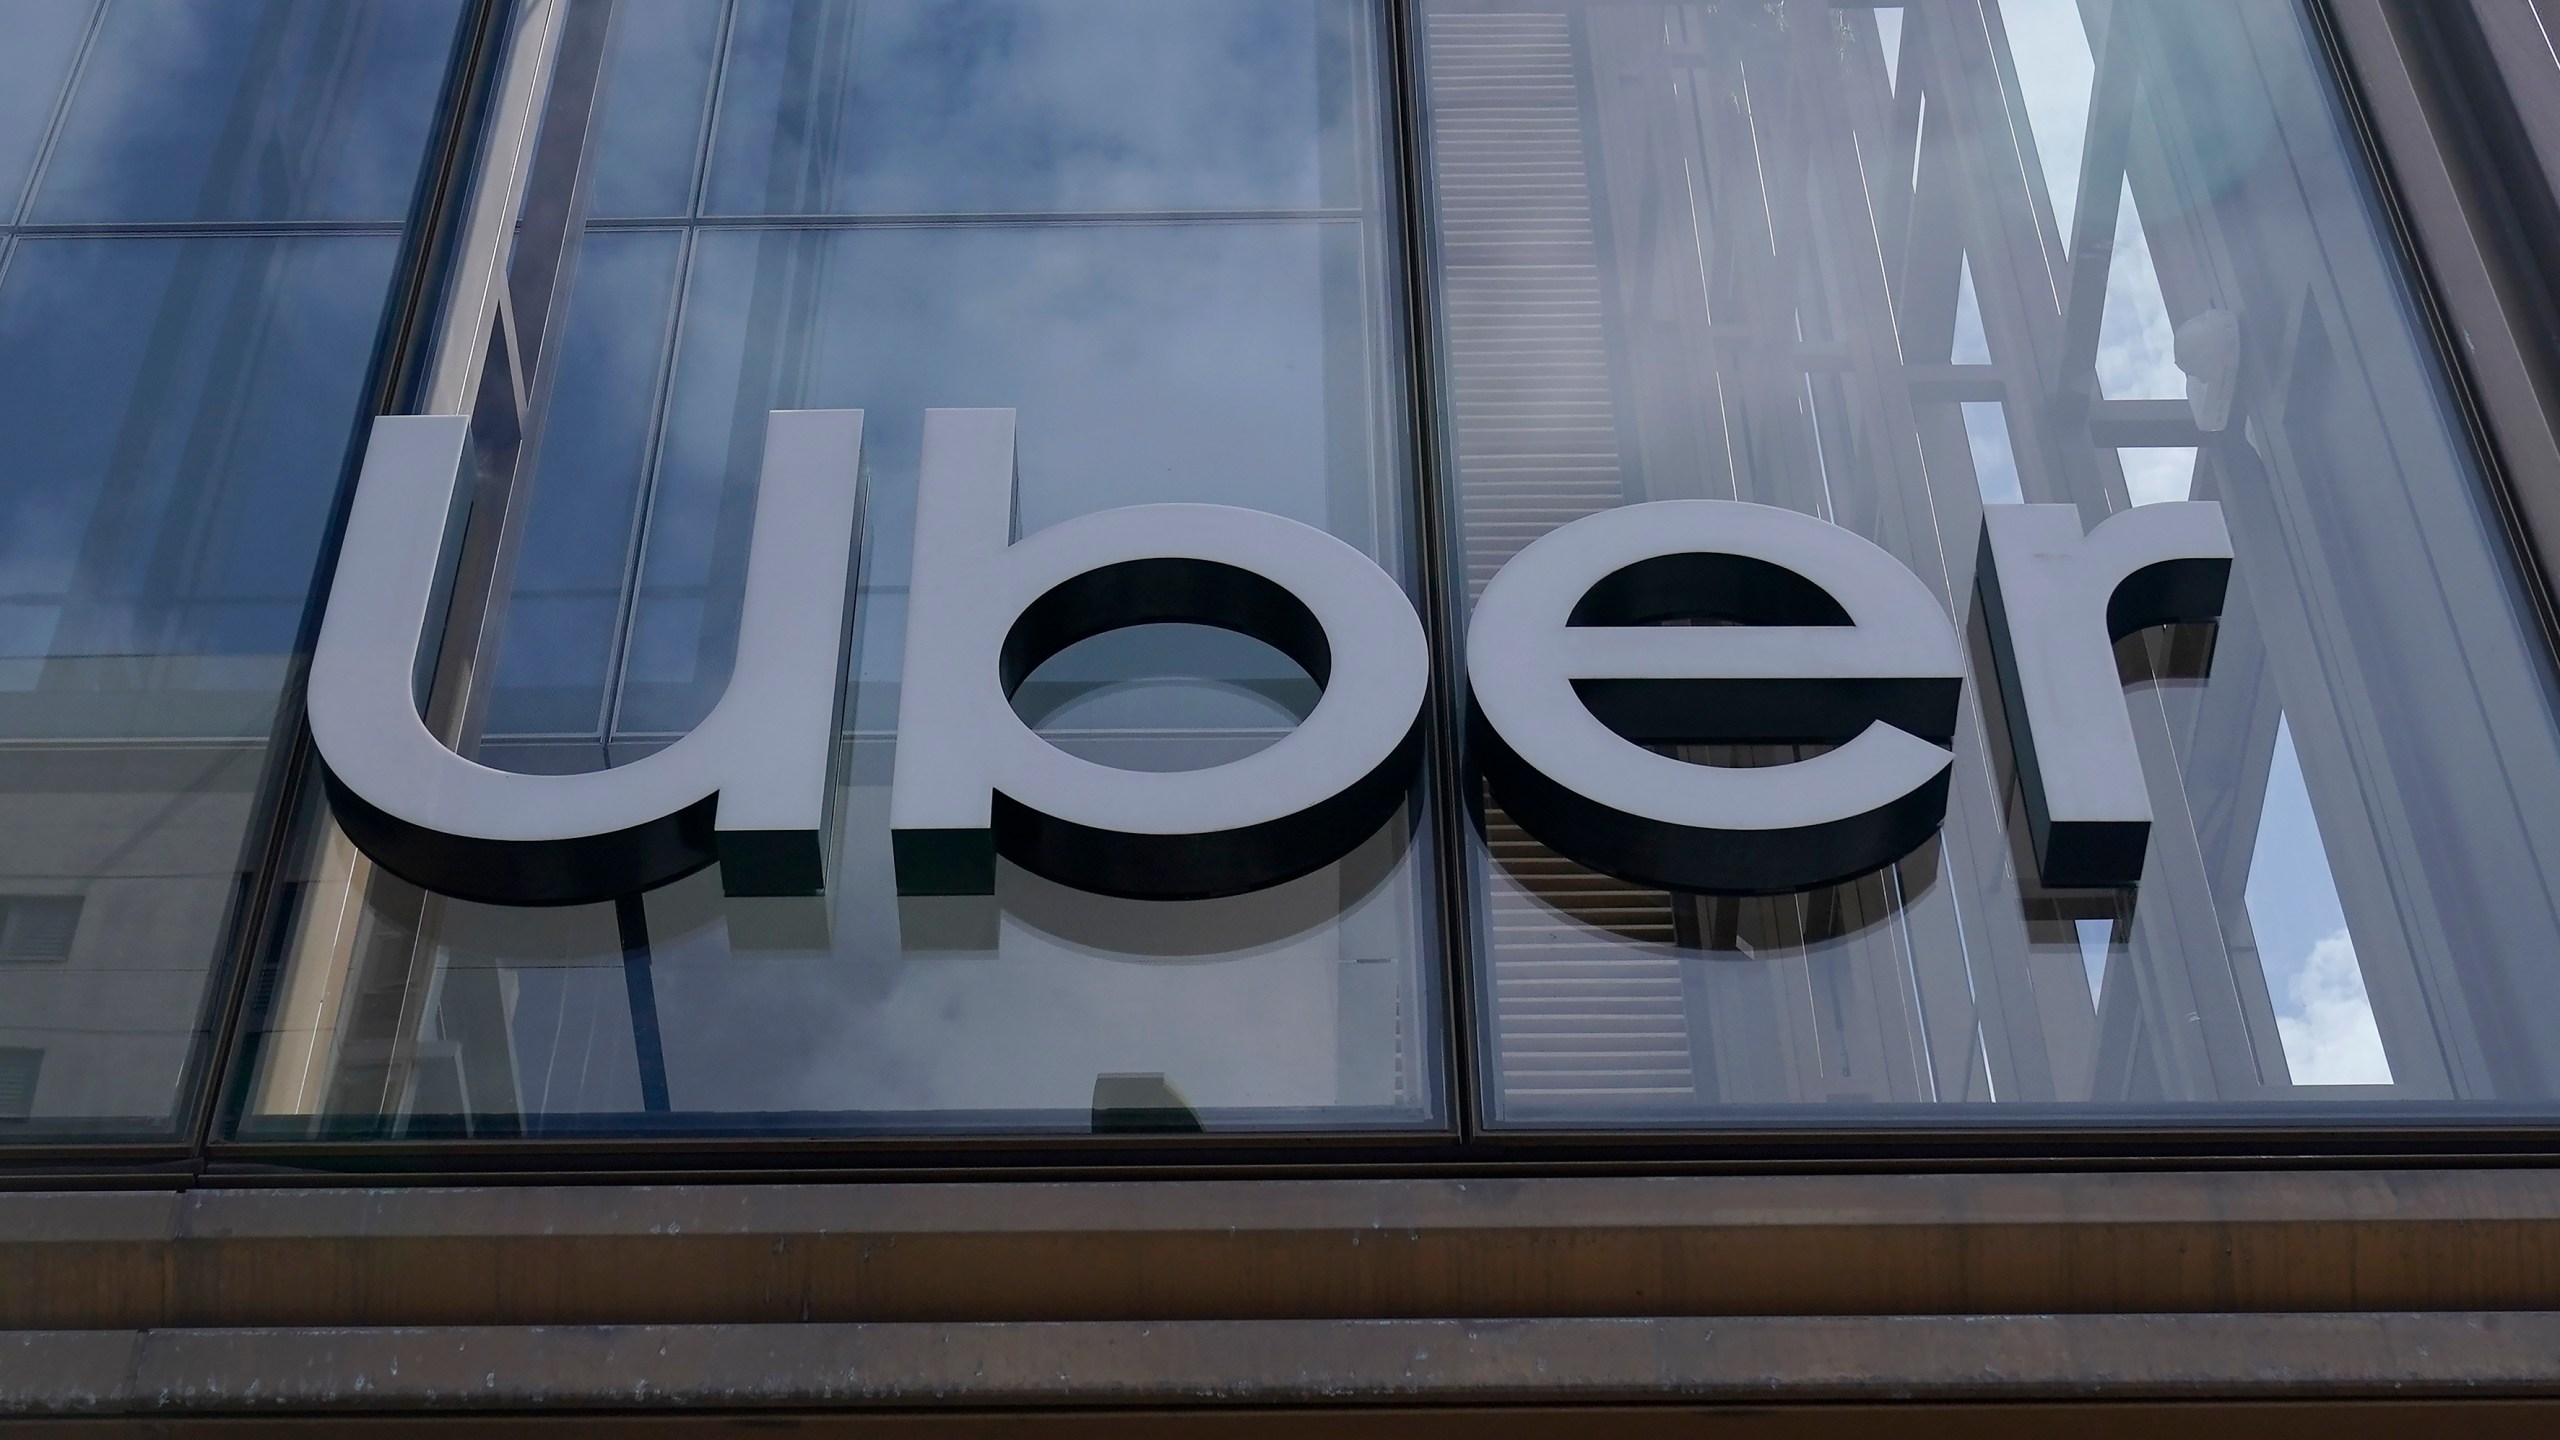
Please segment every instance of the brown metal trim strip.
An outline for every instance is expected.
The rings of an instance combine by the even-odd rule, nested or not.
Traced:
[[[1301,1320],[1432,1318],[2560,1310],[2560,1185],[2550,1171],[2427,1171],[1618,1178],[339,1189],[0,1194],[0,1328],[113,1330],[171,1327]]]
[[[1922,1400],[2544,1397],[2560,1392],[2560,1314],[1777,1318],[1773,1319],[1126,1323],[1049,1325],[853,1325],[68,1332],[0,1337],[0,1415],[384,1414],[425,1411],[742,1410],[800,1407],[948,1410],[1143,1406],[1720,1403]]]

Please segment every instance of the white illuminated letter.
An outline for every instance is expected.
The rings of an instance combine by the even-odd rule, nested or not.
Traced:
[[[1941,605],[1908,569],[1862,537],[1806,514],[1734,501],[1681,500],[1627,506],[1576,520],[1528,545],[1488,583],[1470,621],[1467,662],[1480,761],[1509,815],[1553,848],[1595,868],[1645,884],[1712,893],[1780,893],[1807,889],[1874,870],[1908,853],[1937,829],[1944,816],[1963,660]],[[1763,768],[1721,768],[1657,755],[1639,743],[1838,743],[1814,759]],[[1663,625],[1668,620],[1742,622],[1738,624]]]
[[[2039,872],[2049,887],[2123,886],[2140,880],[2152,811],[2112,649],[2114,641],[2149,626],[2217,619],[2224,603],[2233,552],[2219,506],[2210,501],[2143,505],[2117,514],[2084,535],[2079,510],[2068,504],[1986,506],[1977,571]]]
[[[574,903],[633,893],[718,861],[729,895],[818,894],[853,572],[861,522],[861,411],[775,412],[770,417],[733,670],[722,699],[694,731],[663,750],[621,767],[574,775],[515,774],[481,766],[450,751],[421,720],[412,679],[461,515],[469,420],[459,416],[384,417],[372,431],[310,676],[308,713],[340,823],[359,846],[393,873],[448,895],[494,903]]]
[[[891,815],[898,890],[909,895],[990,893],[997,853],[1047,878],[1094,892],[1146,898],[1194,898],[1244,892],[1301,875],[1337,858],[1376,830],[1403,799],[1417,751],[1430,661],[1419,622],[1398,584],[1356,549],[1312,527],[1264,512],[1206,504],[1153,504],[1091,513],[1009,543],[1015,482],[1012,410],[933,410],[926,413]],[[1032,732],[1011,708],[1009,692],[1044,660],[1083,638],[1126,626],[1167,621],[1216,625],[1261,639],[1295,659],[1323,688],[1318,706],[1293,732],[1265,750],[1229,763],[1186,772],[1136,773],[1069,756]]]

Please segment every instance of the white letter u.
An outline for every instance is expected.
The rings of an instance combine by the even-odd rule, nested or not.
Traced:
[[[375,422],[312,667],[307,708],[337,817],[353,841],[387,870],[440,893],[491,903],[556,904],[598,901],[666,882],[717,860],[729,895],[812,895],[822,890],[829,759],[838,724],[853,573],[862,520],[861,411],[776,411],[770,416],[733,671],[719,703],[691,733],[659,752],[611,770],[569,775],[516,774],[488,768],[454,753],[427,728],[416,705],[412,678],[452,534],[470,427],[466,416],[383,417]]]

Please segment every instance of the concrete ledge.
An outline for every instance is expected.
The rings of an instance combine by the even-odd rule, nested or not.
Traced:
[[[632,1412],[860,1407],[908,1410],[1130,1407],[1965,1401],[2503,1398],[2560,1396],[2560,1313],[2210,1316],[1781,1317],[1657,1320],[1401,1321],[348,1329],[275,1329],[17,1334],[0,1341],[0,1415],[409,1414],[449,1410]]]
[[[0,1194],[0,1328],[126,1330],[257,1326],[578,1325],[1620,1316],[2560,1310],[2560,1173],[2459,1171],[1549,1179],[210,1190],[179,1194]]]

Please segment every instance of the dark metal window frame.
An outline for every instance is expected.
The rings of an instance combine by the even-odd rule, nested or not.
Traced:
[[[1448,1130],[1395,1135],[736,1138],[632,1138],[241,1143],[220,1132],[246,1090],[241,1022],[279,920],[278,881],[310,756],[296,677],[260,796],[249,870],[208,995],[209,1044],[193,1056],[169,1142],[15,1147],[0,1153],[0,1186],[183,1185],[201,1178],[529,1179],[644,1175],[1155,1176],[1747,1170],[2360,1165],[2418,1160],[2508,1164],[2560,1160],[2560,1117],[2534,1124],[2340,1109],[2303,1122],[1955,1124],[1631,1133],[1485,1132],[1475,1070],[1472,916],[1460,846],[1443,846],[1440,897],[1448,1023],[1441,1037],[1455,1119]],[[2560,658],[2560,338],[2560,304],[2534,260],[2560,239],[2560,211],[2519,107],[2540,106],[2560,125],[2560,67],[2541,91],[2522,95],[2488,39],[2502,11],[2546,0],[2300,0],[2324,49],[2476,451],[2504,518],[2553,656]],[[436,307],[456,259],[474,168],[516,0],[477,0],[466,17],[398,273],[401,278],[367,390],[380,414],[412,408],[424,384]],[[1416,38],[1422,0],[1378,0],[1402,228],[1413,473],[1420,477],[1428,624],[1444,635],[1455,612],[1446,551],[1448,450],[1440,410],[1437,300],[1427,279],[1432,223]],[[1434,821],[1449,835],[1466,822],[1458,771],[1455,661],[1437,656]],[[301,652],[315,635],[325,589],[306,611]],[[329,533],[333,552],[354,470],[352,459]]]

